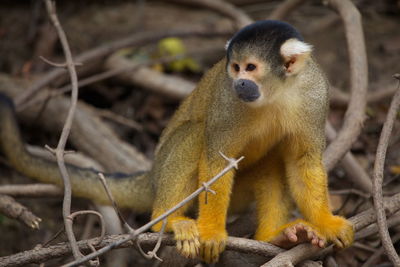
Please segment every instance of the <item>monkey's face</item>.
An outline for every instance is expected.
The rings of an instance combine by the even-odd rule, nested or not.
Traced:
[[[297,76],[305,67],[310,55],[311,50],[311,46],[304,42],[301,36],[293,27],[288,24],[283,22],[266,20],[254,23],[245,27],[236,34],[233,37],[227,44],[227,72],[232,80],[232,87],[238,98],[252,106],[258,106],[273,102],[281,92],[288,88],[293,83]]]
[[[263,97],[262,82],[266,66],[263,62],[259,60],[255,57],[248,57],[248,58],[237,60],[233,58],[229,62],[227,67],[229,76],[232,78],[233,82],[232,86],[238,98],[245,102],[254,102],[261,99]]]

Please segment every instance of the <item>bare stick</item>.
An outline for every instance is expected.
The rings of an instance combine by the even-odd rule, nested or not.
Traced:
[[[130,232],[132,232],[135,230],[131,228],[122,215],[109,188],[107,184],[106,180],[103,174],[102,173],[98,173],[98,175],[103,186],[109,199],[112,204],[112,205],[120,220],[121,221],[124,223],[124,227]]]
[[[42,56],[39,56],[39,58],[48,64],[55,67],[66,68],[67,66],[67,64],[65,63],[56,63],[49,60]],[[84,64],[78,62],[73,64],[76,66],[80,66]]]
[[[0,194],[0,213],[3,214],[8,217],[14,219],[16,219],[23,223],[27,226],[33,229],[39,229],[39,224],[42,220],[31,212],[28,208],[19,203],[14,199],[12,197]]]
[[[63,209],[63,215],[66,233],[69,241],[71,245],[74,258],[77,259],[83,256],[80,252],[77,246],[75,237],[73,231],[73,221],[70,217],[71,203],[71,188],[70,179],[64,161],[64,152],[65,146],[71,127],[77,103],[78,91],[78,85],[77,76],[73,59],[65,33],[60,24],[55,9],[55,4],[48,0],[44,0],[50,19],[55,27],[64,51],[68,72],[69,72],[72,86],[71,103],[66,121],[63,128],[59,142],[56,149],[56,153],[57,163],[60,170],[60,173],[63,179],[64,190]]]
[[[383,202],[383,197],[382,188],[384,165],[387,149],[394,122],[396,118],[398,110],[400,106],[400,80],[399,83],[399,87],[392,100],[385,123],[384,123],[378,145],[374,167],[373,188],[373,193],[374,205],[376,212],[377,221],[379,228],[379,232],[382,242],[384,248],[387,255],[392,263],[396,266],[400,266],[400,259],[394,247],[389,235]]]
[[[137,229],[127,237],[116,242],[99,250],[95,253],[90,254],[65,265],[64,267],[76,266],[94,258],[128,241],[136,238],[138,234],[142,233],[146,231],[156,224],[163,220],[178,209],[185,205],[196,197],[208,187],[214,183],[226,173],[233,168],[238,168],[238,163],[245,157],[241,157],[238,159],[229,159],[229,163],[227,167],[225,167],[222,171],[207,182],[206,185],[199,188],[194,192],[172,208],[160,216],[151,221],[143,226]]]
[[[37,197],[58,196],[56,197],[62,196],[62,192],[61,188],[55,185],[45,184],[25,184],[21,185],[1,185],[0,188],[0,194],[10,195],[14,197]]]
[[[97,211],[89,210],[81,210],[83,211],[78,211],[71,214],[70,214],[69,218],[73,221],[75,218],[76,217],[82,215],[92,214],[98,217],[100,221],[101,233],[99,239],[94,242],[89,242],[94,245],[99,245],[102,241],[104,238],[106,230],[105,229],[105,225],[103,216],[98,212]]]
[[[145,258],[150,259],[155,258],[161,262],[164,261],[156,254],[160,247],[161,246],[162,238],[165,232],[165,228],[167,223],[167,219],[164,219],[163,222],[162,227],[159,233],[159,237],[155,246],[153,250],[148,252],[149,253],[145,253],[141,247],[139,239],[136,240],[136,244],[140,252]]]
[[[368,73],[366,51],[363,31],[360,13],[350,0],[328,0],[328,2],[340,15],[344,24],[349,54],[350,68],[351,92],[351,98],[345,116],[343,125],[335,140],[332,141],[324,153],[324,163],[327,169],[331,170],[335,165],[345,154],[350,148],[353,143],[357,138],[361,130],[365,117],[364,113],[366,105],[366,95],[368,84]]]

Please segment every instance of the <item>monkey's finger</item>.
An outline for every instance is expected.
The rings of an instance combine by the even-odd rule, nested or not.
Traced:
[[[220,250],[220,244],[216,243],[214,243],[213,245],[212,243],[211,250],[211,254],[212,262],[217,262],[219,258]]]
[[[182,241],[180,240],[176,240],[176,247],[177,249],[181,254],[182,250]]]
[[[210,263],[211,261],[211,248],[207,241],[206,243],[205,242],[202,246],[202,257],[205,262]]]
[[[312,237],[311,242],[312,245],[317,246],[318,246],[319,240],[318,238],[314,237]]]
[[[295,227],[290,227],[284,230],[284,235],[286,235],[286,236],[289,240],[289,241],[293,242],[297,242],[298,238],[297,239],[296,231]]]
[[[186,257],[190,258],[193,257],[191,253],[191,250],[190,245],[188,240],[184,240],[183,243],[182,250],[182,254]]]
[[[337,246],[339,248],[344,248],[344,244],[342,243],[340,239],[336,238],[331,241],[336,245],[334,246]]]
[[[325,240],[321,239],[320,239],[318,243],[318,245],[320,248],[324,248],[325,246]]]
[[[199,254],[199,247],[197,247],[194,241],[195,240],[193,240],[189,242],[190,248],[190,253],[193,258],[197,257]]]
[[[198,237],[197,236],[194,240],[194,243],[198,250],[199,250],[199,249],[201,246],[201,244]]]

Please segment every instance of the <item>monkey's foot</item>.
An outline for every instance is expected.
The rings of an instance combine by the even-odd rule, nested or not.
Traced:
[[[316,229],[309,225],[301,222],[298,222],[288,226],[270,241],[270,243],[283,248],[288,249],[297,245],[301,243],[306,243],[308,242],[323,249],[327,241],[320,235]]]
[[[335,216],[331,215],[331,216],[325,218],[321,218],[321,220],[318,225],[318,227],[321,233],[328,241],[333,241],[334,245],[340,248],[344,248],[349,247],[352,243],[354,239],[354,231],[352,223],[344,218],[339,216]]]
[[[201,244],[200,251],[200,257],[207,263],[214,263],[218,261],[220,253],[224,251],[226,244],[227,236],[227,232],[224,230],[217,232],[214,231],[210,232],[206,232],[199,229],[200,231],[200,240]]]
[[[179,252],[184,256],[188,258],[194,258],[198,257],[200,248],[199,234],[195,220],[187,219],[185,220],[177,220],[172,223],[172,229],[174,233],[174,236],[176,240],[176,247]]]

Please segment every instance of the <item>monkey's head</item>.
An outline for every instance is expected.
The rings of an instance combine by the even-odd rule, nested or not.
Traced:
[[[264,20],[247,26],[234,35],[232,39],[227,43],[227,73],[232,79],[232,85],[237,95],[241,100],[246,102],[265,103],[280,88],[285,88],[284,84],[294,78],[303,70],[310,55],[312,49],[311,45],[304,42],[302,37],[297,30],[288,24],[283,22],[270,20]]]

